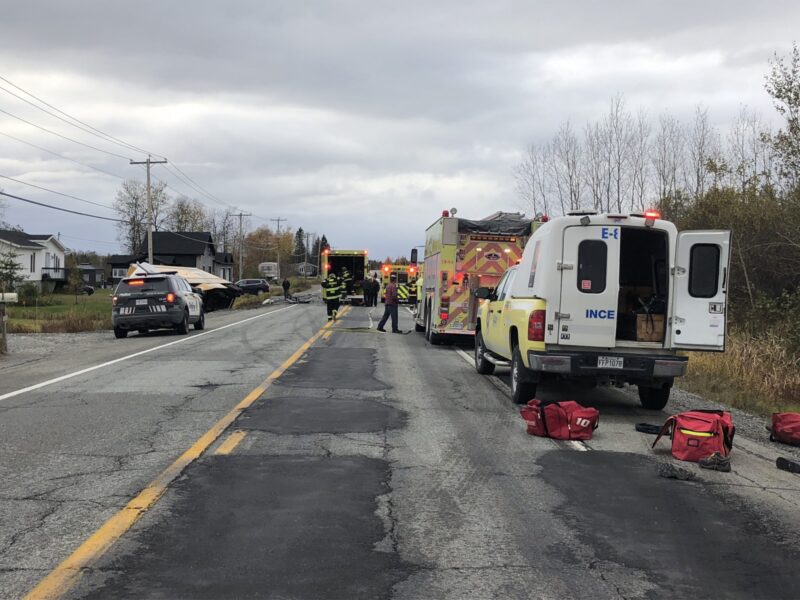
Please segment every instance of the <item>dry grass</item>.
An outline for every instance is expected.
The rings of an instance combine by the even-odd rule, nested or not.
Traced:
[[[270,295],[266,294],[253,295],[249,294],[247,295],[243,295],[236,298],[232,307],[234,310],[256,308],[261,306],[264,301],[270,297]]]
[[[47,315],[36,320],[32,319],[16,319],[8,321],[8,333],[74,333],[112,329],[110,310],[108,315],[90,314],[79,312],[70,312]]]
[[[778,335],[770,333],[755,337],[739,332],[729,332],[726,353],[690,353],[688,375],[679,381],[680,386],[708,398],[763,415],[776,411],[800,411],[800,358],[788,351]]]

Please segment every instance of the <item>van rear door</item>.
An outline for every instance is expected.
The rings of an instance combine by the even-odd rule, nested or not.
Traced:
[[[685,231],[678,234],[674,275],[674,289],[670,324],[672,348],[717,351],[725,351],[727,299],[730,253],[730,231]]]
[[[619,284],[620,246],[622,232],[620,226],[606,225],[570,226],[564,230],[561,268],[561,291],[560,306],[557,316],[558,344],[566,345],[611,348],[615,346]]]

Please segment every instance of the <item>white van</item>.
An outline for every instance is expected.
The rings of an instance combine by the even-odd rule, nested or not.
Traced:
[[[638,385],[641,402],[647,408],[663,408],[667,402],[674,377],[685,375],[687,360],[677,350],[724,351],[725,347],[730,231],[678,231],[673,223],[660,219],[656,212],[629,215],[582,212],[552,219],[538,226],[527,244],[519,265],[511,268],[496,289],[480,288],[475,295],[486,299],[481,308],[475,354],[478,372],[491,372],[496,364],[510,363],[512,370],[512,392],[515,401],[524,402],[535,394],[536,384],[550,375],[598,383]]]

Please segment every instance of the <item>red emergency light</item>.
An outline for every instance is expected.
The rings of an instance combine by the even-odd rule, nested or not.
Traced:
[[[325,263],[327,264],[325,266],[326,270],[330,270],[332,267],[333,266],[329,263]]]
[[[416,272],[416,268],[414,266],[410,266],[408,270],[409,274],[414,274]]]
[[[328,255],[330,254],[330,250],[326,248],[323,252],[324,255]]]
[[[645,211],[644,215],[646,219],[660,219],[661,215],[659,211],[655,210],[649,210]]]
[[[383,267],[383,271],[386,273],[388,273],[391,269],[392,268],[388,265],[386,265]]]
[[[135,286],[140,286],[144,285],[144,281],[142,280],[130,280],[129,282],[128,280],[128,285]]]

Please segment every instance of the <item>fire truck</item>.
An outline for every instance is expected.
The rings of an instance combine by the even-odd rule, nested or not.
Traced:
[[[381,268],[381,302],[385,302],[385,289],[389,282],[392,274],[397,275],[398,302],[402,304],[409,303],[409,295],[416,296],[416,294],[411,294],[410,291],[409,281],[416,287],[417,269],[417,265],[412,263],[408,265],[384,264]]]
[[[480,220],[472,220],[454,217],[456,211],[443,211],[442,216],[427,229],[424,262],[424,272],[415,319],[415,330],[425,333],[426,339],[432,344],[439,344],[448,336],[475,336],[479,302],[473,292],[480,287],[495,287],[506,270],[520,260],[526,243],[531,233],[531,220],[518,213],[499,212]],[[416,261],[416,249],[411,252],[413,265]]]
[[[364,250],[338,250],[327,248],[322,252],[322,269],[321,276],[325,277],[332,272],[341,276],[345,269],[352,275],[352,280],[341,299],[352,304],[364,304],[363,282],[368,273],[368,252]]]

